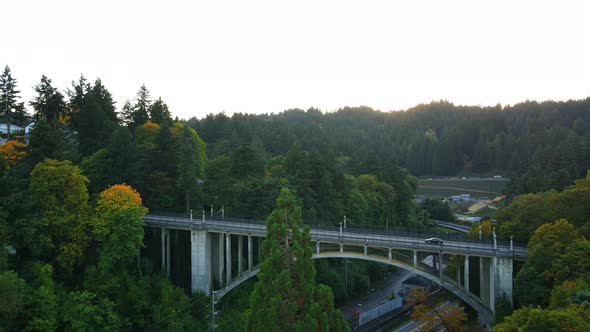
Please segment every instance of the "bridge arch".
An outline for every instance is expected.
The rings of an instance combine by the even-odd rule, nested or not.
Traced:
[[[391,259],[377,255],[366,255],[361,253],[347,252],[329,252],[314,253],[312,259],[339,258],[345,258],[358,259],[381,263],[398,267],[419,275],[428,279],[438,284],[458,297],[478,312],[479,316],[480,322],[486,324],[490,324],[493,320],[494,313],[477,298],[463,289],[436,276],[426,271],[422,270],[402,261]],[[219,299],[235,288],[258,273],[259,269],[257,268],[246,272],[234,279],[224,288],[217,291],[216,296]]]

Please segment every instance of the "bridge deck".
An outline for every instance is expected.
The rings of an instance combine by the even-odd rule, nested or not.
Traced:
[[[490,242],[475,241],[464,239],[446,239],[442,245],[427,244],[424,240],[430,235],[411,234],[413,233],[376,232],[371,230],[355,229],[349,228],[342,232],[336,227],[312,225],[310,232],[311,236],[315,241],[336,243],[346,245],[350,245],[408,250],[413,250],[431,252],[442,252],[448,254],[454,254],[490,257],[494,256],[505,257],[511,257],[522,260],[526,258],[527,250],[525,246],[516,246],[510,247],[509,243],[498,243],[496,247]],[[162,215],[149,214],[143,218],[147,226],[160,227],[183,230],[200,230],[204,229],[211,232],[249,235],[261,237],[266,237],[266,224],[260,221],[227,218],[221,219],[192,219],[186,216]]]

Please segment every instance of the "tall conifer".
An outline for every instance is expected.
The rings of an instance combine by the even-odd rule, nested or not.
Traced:
[[[310,229],[306,225],[302,230],[303,224],[301,214],[301,208],[297,205],[295,197],[289,189],[283,187],[277,199],[277,207],[267,219],[267,236],[263,244],[263,251],[265,258],[261,265],[257,283],[250,299],[250,307],[244,314],[246,325],[246,331],[345,331],[349,329],[340,311],[334,309],[333,300],[333,295],[330,288],[324,285],[316,284],[315,279],[316,272],[312,258]]]

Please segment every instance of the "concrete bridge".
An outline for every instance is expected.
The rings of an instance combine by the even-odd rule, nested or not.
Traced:
[[[511,242],[485,241],[474,241],[458,238],[444,238],[443,244],[428,244],[424,239],[433,235],[391,231],[390,232],[329,226],[312,225],[310,234],[315,245],[313,259],[334,258],[347,258],[367,260],[400,267],[429,279],[445,288],[460,298],[478,312],[482,323],[487,324],[492,322],[495,311],[496,299],[504,294],[512,301],[513,285],[513,260],[526,260],[527,250],[524,246],[516,246]],[[258,273],[258,265],[262,260],[261,242],[266,235],[266,225],[263,221],[203,216],[197,219],[187,215],[151,214],[144,217],[146,226],[161,228],[161,261],[163,270],[170,271],[170,230],[190,231],[191,244],[191,290],[210,294],[217,285],[216,297],[221,297]],[[454,273],[444,272],[451,258],[456,266]],[[470,284],[472,279],[479,279],[478,292],[474,291]],[[478,278],[470,278],[470,272],[477,271]]]

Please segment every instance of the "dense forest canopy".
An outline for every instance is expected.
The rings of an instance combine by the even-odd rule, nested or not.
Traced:
[[[207,144],[210,157],[228,153],[244,143],[260,144],[270,156],[283,155],[296,143],[306,150],[316,149],[321,154],[333,153],[344,170],[352,174],[372,173],[374,168],[396,165],[405,168],[414,176],[440,176],[502,174],[515,180],[511,189],[513,193],[534,192],[563,188],[584,175],[590,160],[590,99],[563,102],[548,101],[544,102],[527,101],[513,106],[480,107],[476,106],[457,106],[445,101],[423,104],[400,112],[380,112],[367,107],[345,107],[335,112],[323,113],[313,107],[305,111],[296,109],[274,114],[253,115],[249,114],[211,114],[202,119],[191,118],[186,124],[196,129]]]
[[[432,218],[453,219],[448,204],[430,199],[419,205],[414,198],[418,183],[416,177],[502,174],[513,179],[507,193],[513,197],[491,217],[474,226],[468,235],[476,239],[481,225],[484,241],[491,238],[494,227],[502,240],[529,241],[530,258],[516,274],[516,304],[526,306],[505,319],[499,330],[513,331],[515,326],[542,322],[555,327],[571,316],[568,327],[587,328],[590,275],[588,210],[590,193],[590,99],[562,102],[526,102],[512,106],[480,107],[456,106],[448,102],[435,102],[399,112],[378,112],[367,107],[345,108],[328,114],[312,108],[260,115],[236,114],[229,117],[222,113],[188,121],[174,119],[163,98],[153,99],[143,84],[133,101],[126,102],[118,112],[112,96],[100,79],[90,82],[82,76],[63,94],[45,75],[34,88],[35,96],[28,105],[33,114],[28,116],[16,79],[7,66],[0,77],[0,120],[8,126],[34,124],[29,132],[7,131],[0,146],[0,317],[0,330],[207,330],[208,299],[202,294],[189,295],[177,287],[142,254],[145,237],[142,217],[149,211],[182,212],[206,210],[242,218],[268,219],[270,228],[286,221],[278,217],[275,207],[294,212],[293,227],[311,223],[338,225],[346,215],[349,227],[401,228],[420,231],[433,230]],[[365,294],[375,280],[383,280],[388,270],[373,262],[343,264],[337,260],[316,262],[315,269],[300,285],[331,284],[332,290],[318,285],[316,302],[300,314],[304,317],[316,317],[318,302],[331,309],[329,314],[318,323],[309,318],[305,326],[341,325],[341,319],[330,304]],[[312,264],[305,231],[293,255],[307,258],[296,270]],[[264,314],[252,309],[243,317],[253,330],[263,321]],[[253,303],[265,303],[269,298],[255,297]],[[274,247],[272,241],[266,241],[264,251]],[[342,282],[343,268],[348,278]]]

